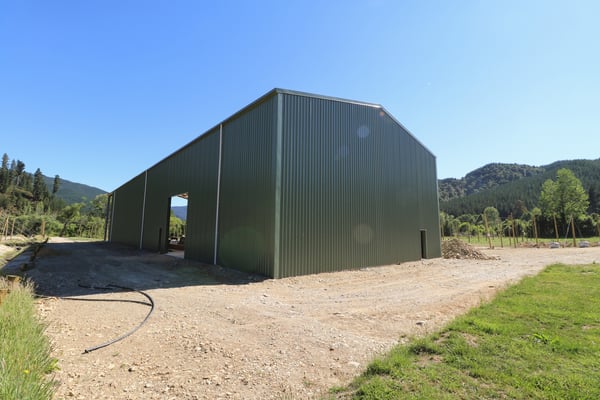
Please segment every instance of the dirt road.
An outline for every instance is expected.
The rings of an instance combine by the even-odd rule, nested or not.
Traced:
[[[455,316],[488,299],[498,290],[555,262],[574,263],[600,262],[600,247],[577,249],[510,249],[482,250],[488,255],[498,256],[496,260],[430,260],[352,271],[273,280],[269,280],[183,260],[99,243],[55,243],[51,241],[39,254],[34,268],[28,272],[42,293],[53,296],[75,296],[81,299],[128,299],[134,302],[41,300],[38,307],[49,325],[48,330],[60,368],[56,375],[59,399],[295,399],[318,398],[332,386],[345,384],[362,371],[372,358],[407,338],[437,329]],[[111,346],[86,354],[82,350],[123,334],[143,320],[150,307],[135,301],[146,301],[139,293],[91,291],[78,286],[101,286],[115,284],[142,289],[154,298],[156,308],[146,324],[133,335]]]

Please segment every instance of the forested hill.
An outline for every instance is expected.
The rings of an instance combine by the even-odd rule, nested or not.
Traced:
[[[61,209],[66,205],[94,200],[99,195],[107,193],[99,188],[63,179],[58,175],[52,178],[45,176],[39,168],[33,173],[27,171],[26,165],[23,161],[16,159],[11,160],[8,154],[4,153],[1,158],[0,173],[0,209],[13,210],[10,212],[28,212],[32,209],[36,210],[43,205],[44,211],[52,210],[57,211]]]
[[[60,187],[56,194],[57,197],[65,201],[66,204],[71,204],[85,200],[89,201],[94,199],[96,196],[107,193],[105,191],[98,188],[83,184],[73,182],[60,178]],[[45,184],[50,188],[53,186],[54,178],[44,176]]]
[[[537,167],[521,164],[512,164],[490,163],[469,173],[463,179],[447,178],[439,181],[439,196],[441,201],[445,201],[470,195],[487,189],[491,189],[501,185],[527,177],[537,175],[545,172],[544,167]]]
[[[574,160],[558,161],[548,165],[537,167],[520,164],[507,164],[495,163],[486,165],[469,173],[463,179],[444,179],[439,181],[440,210],[452,215],[475,214],[481,213],[485,207],[495,206],[503,217],[511,213],[520,213],[523,206],[530,210],[537,205],[542,184],[546,179],[555,179],[557,170],[561,168],[568,168],[580,179],[585,189],[590,196],[590,207],[589,212],[600,212],[600,159],[595,160]]]

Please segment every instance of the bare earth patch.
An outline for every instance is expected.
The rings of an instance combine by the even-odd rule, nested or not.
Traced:
[[[113,283],[140,288],[152,296],[156,304],[155,311],[146,324],[132,336],[111,346],[83,355],[84,349],[121,335],[138,324],[148,312],[148,306],[134,302],[91,302],[48,299],[39,301],[39,309],[49,325],[48,330],[60,368],[55,377],[59,383],[57,398],[92,399],[302,399],[321,397],[331,386],[344,385],[361,372],[372,358],[411,336],[424,334],[439,328],[457,315],[489,299],[500,289],[526,276],[535,274],[548,264],[559,262],[572,264],[600,262],[600,248],[536,249],[477,249],[493,259],[437,259],[350,271],[273,280],[265,280],[174,258],[97,244],[69,247],[67,243],[48,243],[46,252],[42,251],[30,275],[44,292],[86,298],[145,300],[140,294],[119,292],[87,294],[77,283],[97,284]]]

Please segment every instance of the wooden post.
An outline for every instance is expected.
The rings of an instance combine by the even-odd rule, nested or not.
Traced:
[[[5,239],[6,239],[8,235],[8,231],[9,219],[10,217],[7,215],[4,226],[3,230],[4,232]]]
[[[515,222],[513,217],[512,219],[512,215],[511,213],[510,217],[512,228],[513,243],[515,248],[517,247],[517,240]]]
[[[573,246],[574,248],[577,247],[576,244],[576,237],[574,221],[574,218],[571,214],[571,225],[573,240]]]
[[[509,224],[508,229],[507,236],[509,240],[509,247],[512,247],[512,239],[510,223],[510,215],[509,217]]]
[[[533,223],[534,233],[535,237],[536,245],[539,245],[538,236],[537,226],[536,221],[536,217],[533,213],[532,215]]]
[[[45,223],[46,223],[45,219],[42,219],[41,230],[41,236],[44,237],[45,235]]]
[[[499,237],[500,235],[501,248],[503,248],[503,233],[502,220],[500,223]]]
[[[482,214],[486,230],[486,235],[488,239],[489,247],[491,249],[493,248],[492,245],[488,222],[485,213]]]

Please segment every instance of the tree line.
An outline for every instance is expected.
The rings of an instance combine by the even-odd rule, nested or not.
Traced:
[[[9,156],[4,152],[0,168],[0,208],[13,210],[17,212],[27,211],[32,202],[44,208],[45,211],[63,206],[55,196],[60,187],[60,177],[56,174],[51,194],[48,189],[41,171],[39,168],[32,174],[27,172],[23,161],[14,159],[9,163]]]
[[[0,240],[17,235],[31,236],[36,234],[49,235],[93,237],[99,238],[103,236],[104,225],[105,221],[104,216],[107,199],[107,195],[101,195],[89,201],[85,199],[78,203],[68,204],[57,196],[61,183],[60,175],[56,175],[53,180],[52,189],[48,188],[41,169],[37,168],[33,174],[26,171],[26,165],[23,161],[16,159],[10,160],[8,155],[4,152],[0,168]]]
[[[516,201],[508,215],[503,216],[496,207],[488,206],[483,209],[481,214],[466,213],[456,217],[446,212],[440,212],[440,220],[441,232],[443,236],[475,236],[488,235],[534,239],[543,238],[553,238],[557,239],[569,237],[583,237],[600,236],[600,212],[590,212],[590,195],[584,188],[581,182],[572,171],[566,168],[561,168],[556,173],[555,179],[548,179],[544,182],[538,195],[538,202],[532,206],[518,199]]]
[[[523,165],[501,164],[489,164],[470,173],[460,180],[452,179],[441,180],[439,185],[440,209],[446,213],[454,215],[475,214],[480,213],[486,206],[493,206],[498,209],[502,218],[506,219],[511,213],[518,216],[523,205],[529,210],[539,205],[542,184],[548,179],[553,179],[559,169],[566,168],[572,171],[581,181],[589,199],[588,214],[595,213],[600,213],[600,159],[596,160],[574,160],[558,161],[543,167],[528,167]]]

